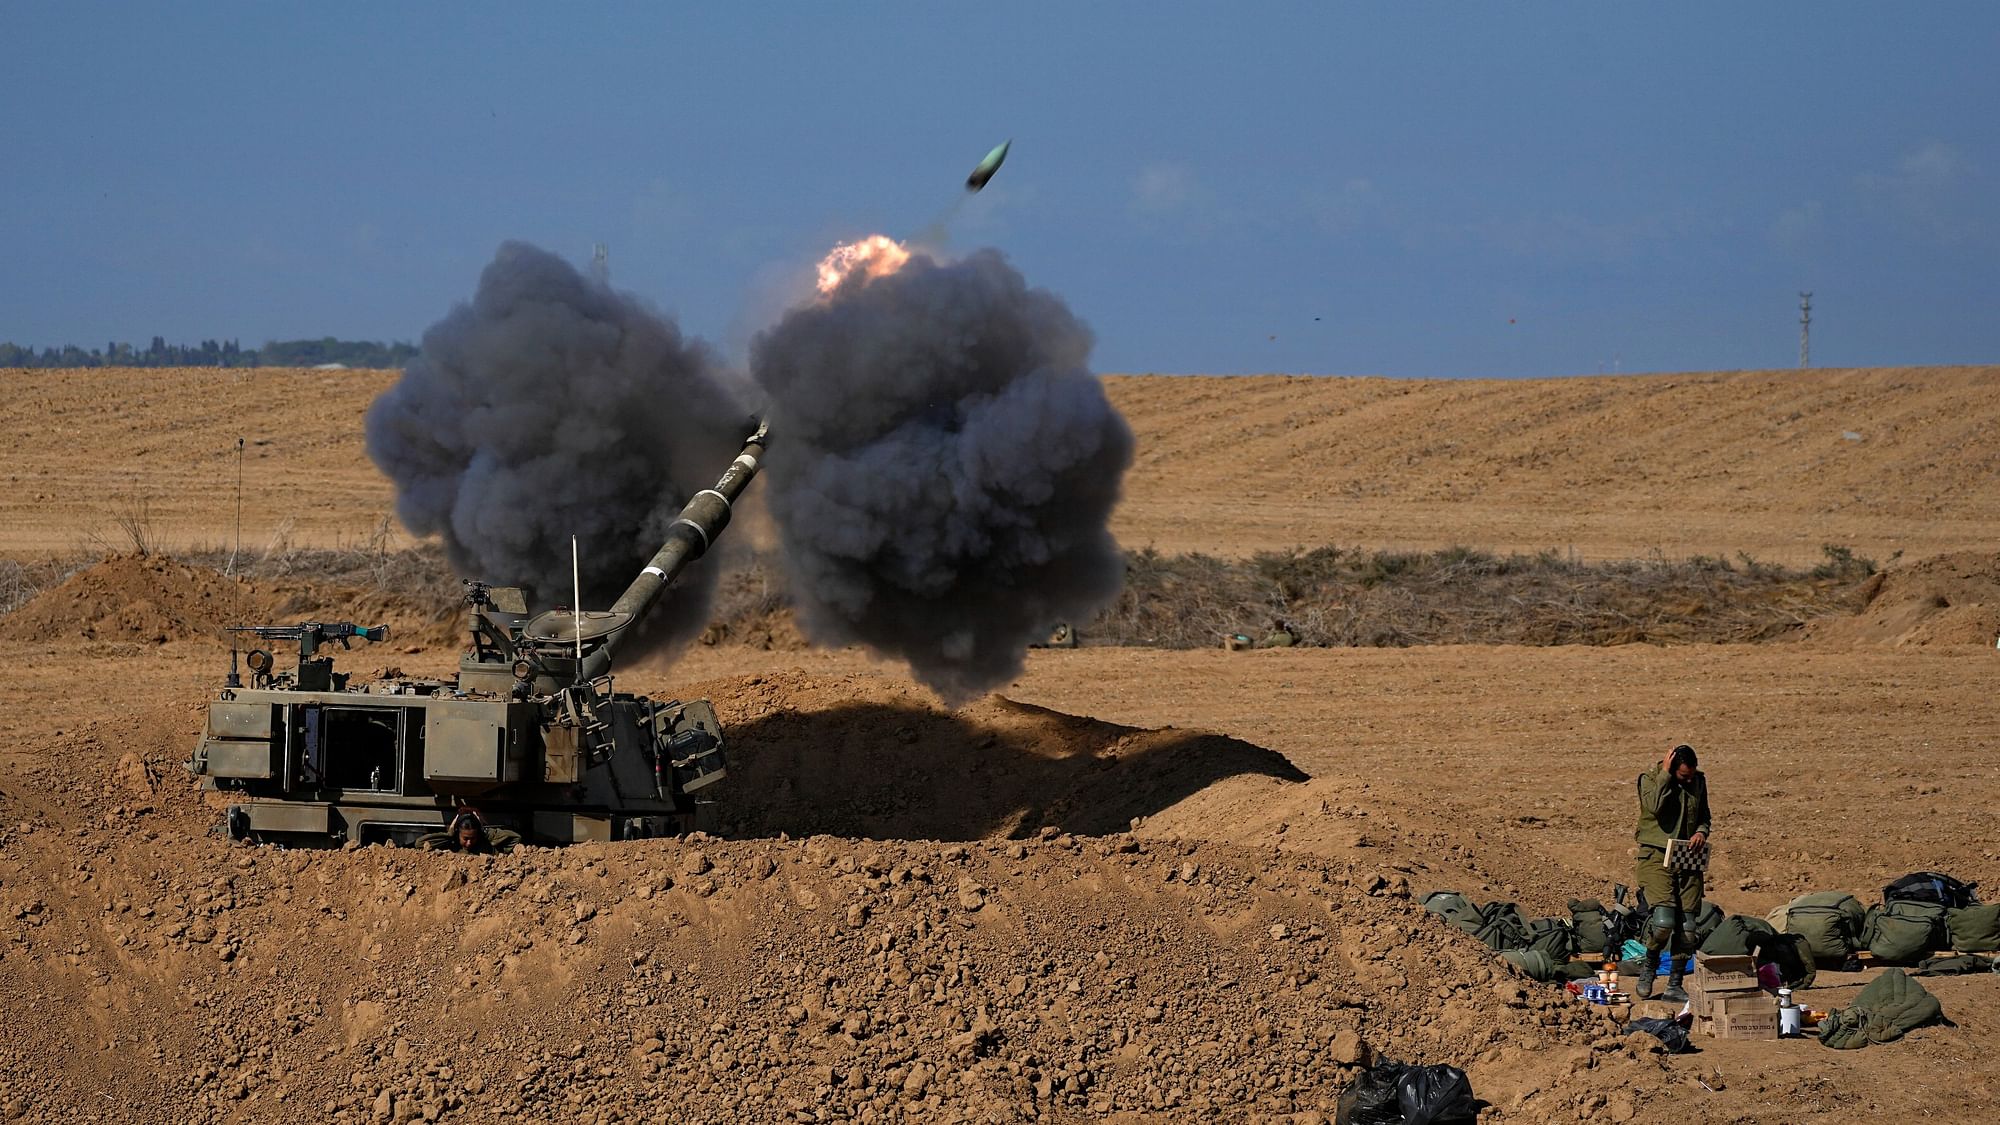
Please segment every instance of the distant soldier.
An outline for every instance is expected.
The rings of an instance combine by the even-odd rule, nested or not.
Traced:
[[[1671,950],[1670,980],[1661,998],[1670,1001],[1685,1001],[1683,955],[1691,951],[1686,931],[1688,920],[1699,913],[1704,893],[1704,872],[1699,869],[1668,870],[1666,856],[1669,840],[1686,840],[1695,850],[1705,849],[1711,828],[1707,786],[1693,747],[1679,744],[1666,754],[1661,763],[1638,777],[1636,785],[1639,809],[1636,834],[1635,879],[1650,907],[1645,930],[1646,953],[1634,988],[1641,999],[1650,999],[1660,953]]]
[[[468,809],[460,811],[446,830],[427,834],[419,839],[419,847],[431,850],[446,850],[474,854],[489,854],[509,852],[522,841],[519,833],[503,827],[486,825],[476,812]]]
[[[1292,647],[1299,643],[1297,633],[1288,622],[1280,618],[1274,618],[1271,622],[1270,630],[1264,638],[1256,644],[1258,648],[1271,648]]]

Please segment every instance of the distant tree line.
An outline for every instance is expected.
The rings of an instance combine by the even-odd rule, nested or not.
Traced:
[[[0,340],[0,368],[129,366],[140,367],[306,367],[335,363],[351,367],[394,368],[403,366],[419,352],[415,346],[404,342],[346,341],[330,337],[313,340],[268,341],[258,348],[245,349],[236,341],[203,340],[199,345],[170,344],[157,335],[143,351],[130,343],[112,341],[103,348],[84,349],[74,344],[40,349]]]

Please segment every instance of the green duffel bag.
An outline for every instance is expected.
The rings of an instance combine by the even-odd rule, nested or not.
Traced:
[[[1479,910],[1471,901],[1457,891],[1439,890],[1431,893],[1422,900],[1424,910],[1437,914],[1455,928],[1468,934],[1476,934],[1484,923]]]
[[[1867,916],[1866,910],[1855,897],[1844,892],[1830,891],[1800,896],[1774,914],[1771,920],[1783,932],[1800,934],[1806,938],[1815,959],[1822,965],[1839,965],[1863,947],[1861,937]],[[1784,921],[1780,926],[1777,921],[1781,915]]]
[[[1941,904],[1901,900],[1871,908],[1868,913],[1863,938],[1866,946],[1877,962],[1892,965],[1914,965],[1942,943],[1946,910]]]
[[[1527,948],[1541,951],[1560,962],[1566,962],[1576,955],[1578,944],[1572,924],[1560,918],[1538,918],[1527,922],[1529,937]]]
[[[1713,902],[1705,900],[1694,916],[1687,919],[1685,923],[1695,948],[1700,948],[1725,920],[1725,912]]]
[[[1699,947],[1699,952],[1707,954],[1742,956],[1751,953],[1751,937],[1756,936],[1768,936],[1778,932],[1762,919],[1744,915],[1730,915],[1712,930]]]
[[[1970,906],[1946,911],[1946,925],[1953,950],[1964,953],[2000,951],[2000,903]]]
[[[1490,949],[1497,951],[1526,948],[1531,940],[1526,921],[1517,903],[1496,901],[1484,904],[1479,909],[1483,924],[1472,934]]]
[[[1606,939],[1606,913],[1599,900],[1570,900],[1569,905],[1572,929],[1578,951],[1596,954],[1604,950]]]
[[[1545,982],[1563,981],[1568,979],[1557,960],[1541,950],[1531,949],[1511,949],[1500,952],[1501,958],[1513,967],[1536,981]]]

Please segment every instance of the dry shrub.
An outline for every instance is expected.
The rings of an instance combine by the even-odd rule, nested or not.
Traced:
[[[24,561],[0,558],[0,618],[4,618],[44,591],[58,586],[75,574],[98,561],[96,555],[73,553],[68,555]]]
[[[1554,552],[1502,556],[1462,547],[1416,552],[1317,547],[1228,559],[1197,553],[1165,556],[1149,548],[1127,554],[1126,588],[1110,609],[1077,630],[1083,644],[1176,648],[1213,647],[1230,633],[1261,639],[1282,621],[1308,646],[1393,647],[1435,644],[1514,644],[1733,643],[1763,641],[1789,635],[1815,617],[1859,613],[1874,563],[1832,546],[1811,570],[1794,570],[1749,559],[1696,558],[1582,562]],[[236,559],[235,574],[248,579],[378,591],[440,622],[462,610],[463,588],[436,544],[390,550],[386,525],[355,544],[330,548],[295,547],[281,535],[260,555]],[[732,557],[718,588],[705,643],[734,643],[769,649],[801,648],[782,575],[771,561],[746,551]],[[0,617],[94,561],[82,555],[34,562],[0,561]],[[218,546],[176,553],[177,561],[224,571],[231,552]]]
[[[1555,552],[1501,556],[1460,546],[1422,553],[1321,547],[1259,554],[1248,560],[1226,560],[1200,554],[1167,556],[1148,549],[1128,555],[1127,586],[1116,604],[1082,631],[1087,643],[1189,648],[1215,646],[1227,633],[1263,638],[1282,620],[1303,644],[1326,646],[1402,646],[1432,644],[1520,644],[1723,643],[1767,640],[1794,631],[1815,616],[1858,612],[1873,563],[1831,547],[1824,563],[1810,571],[1713,558],[1581,562]]]
[[[293,546],[288,536],[277,536],[263,553],[236,556],[232,573],[239,578],[274,584],[286,583],[377,592],[391,596],[420,615],[443,620],[463,609],[464,589],[438,545],[425,543],[412,548],[389,549],[386,523],[373,534],[353,544],[322,548]],[[184,563],[225,572],[230,565],[231,551],[221,547],[204,547],[175,554]]]

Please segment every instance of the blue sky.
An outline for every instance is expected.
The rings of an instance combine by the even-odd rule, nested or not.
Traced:
[[[2000,6],[1988,4],[1377,4],[113,5],[14,1],[1,10],[0,340],[46,343],[320,336],[412,339],[470,291],[499,241],[521,237],[585,263],[595,242],[609,244],[613,278],[737,355],[793,278],[834,240],[876,230],[906,237],[949,211],[952,247],[996,246],[1095,327],[1100,370],[1477,376],[1791,366],[1797,359],[1797,289],[1814,289],[1816,365],[2000,362]],[[986,192],[965,199],[961,180],[987,148],[1011,136],[1014,152]]]

